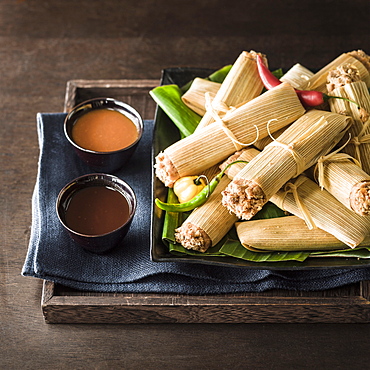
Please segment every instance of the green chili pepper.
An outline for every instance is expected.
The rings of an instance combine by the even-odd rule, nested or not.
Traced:
[[[214,191],[221,179],[225,172],[232,164],[239,163],[248,163],[247,161],[237,160],[227,165],[224,170],[223,170],[213,178],[211,182],[205,187],[194,197],[190,201],[183,203],[167,203],[163,202],[157,198],[155,199],[155,203],[157,207],[163,210],[170,212],[186,212],[191,210],[204,204],[210,195]]]

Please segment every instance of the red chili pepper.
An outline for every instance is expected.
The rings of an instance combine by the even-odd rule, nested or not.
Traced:
[[[295,90],[299,98],[303,105],[310,107],[315,107],[321,105],[329,99],[334,98],[346,100],[358,105],[357,103],[345,98],[327,95],[321,92],[312,90]],[[262,81],[266,89],[269,90],[283,83],[267,68],[259,54],[257,56],[257,65],[259,74]]]
[[[313,91],[301,90],[296,90],[296,92],[300,100],[304,105],[312,107],[318,106],[322,104],[328,100],[328,99],[332,97],[320,92],[316,91],[312,90]]]
[[[257,54],[257,64],[259,75],[266,89],[269,90],[281,84],[282,82],[272,73],[271,72],[264,63],[261,56]]]

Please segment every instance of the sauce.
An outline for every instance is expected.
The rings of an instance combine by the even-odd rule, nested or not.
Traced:
[[[72,137],[75,143],[79,146],[86,149],[99,152],[107,152],[119,150],[127,147],[134,143],[138,137],[138,130],[134,123],[127,117],[123,114],[117,111],[108,109],[99,109],[97,110],[93,110],[83,115],[77,120],[72,129]]]
[[[124,224],[129,218],[130,214],[130,210],[128,202],[124,195],[118,191],[104,186],[90,186],[77,191],[73,194],[66,210],[65,217],[66,225],[71,229],[79,233],[87,235],[100,235],[111,232]]]

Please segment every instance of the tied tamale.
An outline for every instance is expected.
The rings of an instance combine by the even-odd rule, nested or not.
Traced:
[[[253,217],[274,194],[290,179],[297,176],[317,162],[318,158],[327,153],[337,144],[349,127],[352,121],[350,117],[334,113],[317,110],[311,110],[301,117],[282,133],[278,139],[269,144],[235,176],[233,180],[223,192],[223,204],[240,219],[247,220]]]
[[[277,87],[262,94],[256,98],[229,112],[213,123],[198,130],[193,134],[173,144],[157,155],[155,167],[157,176],[166,186],[171,187],[177,179],[184,176],[198,174],[223,160],[236,151],[253,143],[256,139],[266,137],[268,133],[272,133],[288,125],[303,115],[305,110],[293,88],[288,83],[283,83]]]

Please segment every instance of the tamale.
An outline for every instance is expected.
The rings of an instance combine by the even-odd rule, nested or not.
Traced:
[[[310,78],[307,83],[306,89],[320,91],[326,93],[327,91],[326,85],[327,75],[329,71],[341,65],[346,64],[352,65],[355,68],[357,68],[360,74],[360,78],[365,82],[368,87],[370,87],[370,76],[369,71],[367,68],[360,60],[353,56],[356,54],[347,53],[343,53],[336,58],[321,69]]]
[[[344,153],[334,153],[320,158],[316,167],[315,176],[320,186],[325,189],[344,205],[361,216],[365,216],[370,214],[370,176],[359,167],[355,159]]]
[[[260,95],[263,89],[263,85],[258,73],[256,62],[256,51],[243,51],[234,63],[211,103],[207,110],[211,110],[215,112],[221,117],[231,108],[236,107],[249,101]],[[214,122],[214,117],[213,112],[206,112],[198,125],[197,130]],[[266,58],[263,54],[257,53],[263,58],[265,62],[267,62]]]
[[[331,234],[319,228],[309,229],[304,220],[296,216],[281,217],[240,222],[235,224],[238,237],[242,245],[248,249],[254,249],[262,251],[290,251],[327,250],[344,249],[348,246],[336,238]]]
[[[194,210],[186,220],[176,231],[175,237],[178,243],[182,244],[182,246],[188,249],[193,249],[202,252],[204,252],[219,242],[230,229],[237,219],[237,217],[229,212],[221,203],[221,193],[230,182],[229,176],[224,176],[206,203]],[[253,148],[245,148],[229,157],[226,161],[219,166],[222,171],[228,164],[237,160],[250,161],[259,151]],[[239,163],[234,163],[226,172],[234,168],[240,169]]]
[[[305,110],[293,88],[288,83],[283,83],[274,89],[267,91],[236,109],[228,112],[223,118],[219,118],[213,123],[197,131],[193,134],[173,144],[157,155],[155,167],[157,177],[167,186],[172,187],[174,182],[180,177],[198,174],[226,158],[237,150],[249,145],[255,141],[268,135],[268,123],[270,122],[269,128],[272,133],[288,125],[303,115]]]
[[[233,180],[223,192],[223,204],[239,218],[246,220],[252,218],[275,193],[290,179],[297,176],[310,167],[322,156],[329,152],[339,141],[350,126],[351,118],[335,113],[316,110],[311,110],[296,121],[280,135],[278,139],[269,144],[235,176]]]
[[[360,244],[370,232],[370,216],[361,216],[350,210],[341,203],[332,195],[324,189],[323,190],[313,181],[302,175],[296,179],[285,184],[286,185],[269,199],[280,208],[293,214],[305,220],[309,228],[317,227],[331,234],[351,248],[354,248]]]
[[[329,100],[330,107],[331,111],[347,115],[353,117],[353,124],[349,131],[351,138],[350,142],[344,147],[343,151],[358,160],[362,169],[370,175],[370,122],[369,118],[370,110],[370,94],[365,82],[360,80],[360,76],[359,71],[351,66],[345,64],[333,70],[329,71],[328,76],[328,94],[350,100],[358,104],[358,105],[346,100],[333,98]]]
[[[181,98],[184,103],[191,109],[201,116],[205,115],[206,107],[205,108],[206,103],[205,94],[208,93],[214,98],[220,88],[221,84],[216,82],[196,77],[193,81],[189,89],[183,94]]]
[[[308,81],[314,74],[314,73],[305,67],[298,63],[297,63],[288,70],[280,79],[281,81],[290,83],[294,88],[299,89],[305,89],[307,86]]]
[[[230,214],[225,207],[222,206],[221,199],[221,193],[230,181],[227,176],[224,176],[214,191],[206,202],[201,206],[192,211],[190,215],[180,227],[176,229],[175,237],[176,241],[186,248],[204,252],[209,248],[217,244],[226,234],[231,228],[237,219],[234,215]]]

